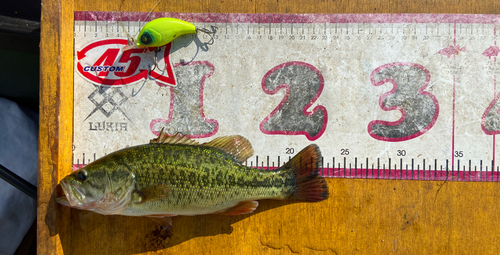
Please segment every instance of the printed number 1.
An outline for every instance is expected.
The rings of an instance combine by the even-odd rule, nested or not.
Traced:
[[[163,118],[155,119],[150,122],[150,130],[154,135],[158,135],[160,130],[165,127],[165,133],[172,134],[179,133],[184,134],[192,138],[200,138],[209,137],[217,133],[219,125],[217,120],[205,117],[203,109],[203,92],[205,84],[205,80],[213,74],[214,70],[214,66],[208,61],[195,61],[185,65],[178,64],[174,65],[174,72],[176,72],[177,83],[177,87],[167,86],[162,83],[156,82],[159,87],[169,87],[170,91],[170,106],[168,118],[164,119]]]

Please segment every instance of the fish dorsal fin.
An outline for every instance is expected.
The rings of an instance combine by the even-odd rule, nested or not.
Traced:
[[[164,129],[163,127],[157,138],[153,139],[150,140],[150,144],[158,143],[173,144],[179,144],[194,145],[198,145],[199,143],[195,141],[184,135],[182,135],[178,133],[174,135],[170,135],[166,133],[162,132],[165,130]]]
[[[217,138],[207,143],[204,143],[203,145],[218,149],[219,149],[232,155],[241,163],[245,161],[252,156],[254,152],[251,144],[247,139],[243,137],[238,135],[232,136],[226,136]]]

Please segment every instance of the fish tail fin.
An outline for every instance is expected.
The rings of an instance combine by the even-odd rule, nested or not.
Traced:
[[[284,167],[292,169],[295,174],[296,188],[288,199],[301,201],[316,202],[327,199],[329,195],[328,187],[324,178],[319,175],[318,165],[322,157],[318,146],[312,143],[301,151],[288,162],[286,163]]]

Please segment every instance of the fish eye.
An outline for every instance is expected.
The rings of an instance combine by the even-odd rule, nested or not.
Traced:
[[[87,177],[87,171],[84,169],[81,170],[77,173],[76,178],[80,181],[85,181]]]
[[[140,39],[141,43],[142,43],[146,45],[147,45],[152,43],[152,39],[151,35],[147,32],[145,32],[141,37]]]

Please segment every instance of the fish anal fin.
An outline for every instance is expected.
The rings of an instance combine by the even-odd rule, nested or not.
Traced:
[[[178,133],[174,135],[170,135],[166,133],[164,133],[164,129],[163,127],[157,138],[153,139],[150,140],[150,144],[156,144],[154,143],[165,144],[177,144],[194,145],[198,145],[199,143],[191,139],[187,136],[186,135],[182,135]]]
[[[172,187],[170,184],[166,183],[161,183],[163,184],[153,185],[149,186],[142,189],[133,191],[133,195],[132,200],[136,203],[143,204],[141,203],[155,201],[157,200],[166,198],[172,191]]]
[[[203,145],[221,150],[230,154],[234,156],[237,160],[241,162],[245,162],[248,158],[252,156],[254,152],[251,143],[247,139],[243,137],[238,135],[232,136],[226,136],[217,138],[207,143],[204,143]]]
[[[252,213],[258,207],[259,203],[256,201],[244,201],[240,202],[235,206],[229,208],[219,212],[216,214],[227,215],[236,215]]]
[[[176,216],[177,215],[149,215],[145,217],[147,217],[164,227],[164,228],[169,229],[172,225],[172,221],[171,217]]]

